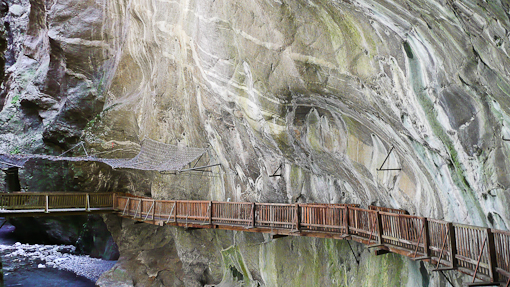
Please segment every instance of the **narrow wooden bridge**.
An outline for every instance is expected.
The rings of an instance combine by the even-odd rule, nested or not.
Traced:
[[[456,270],[472,276],[472,282],[467,286],[510,286],[510,232],[496,229],[466,225],[422,217],[407,215],[401,210],[370,206],[369,209],[363,209],[356,205],[303,203],[291,204],[174,200],[156,200],[149,198],[107,193],[16,193],[0,195],[0,216],[17,216],[23,214],[33,216],[41,214],[66,214],[70,212],[116,212],[118,215],[152,224],[180,226],[186,228],[211,228],[252,232],[270,233],[273,238],[288,236],[303,236],[352,240],[365,244],[378,255],[390,252],[401,254],[415,260],[422,260],[436,265],[435,271]],[[482,281],[474,283],[476,278]]]
[[[0,193],[0,216],[7,217],[27,217],[51,215],[57,216],[60,215],[74,215],[96,213],[113,212],[113,198],[112,193],[86,193],[64,192],[17,192],[15,193]]]

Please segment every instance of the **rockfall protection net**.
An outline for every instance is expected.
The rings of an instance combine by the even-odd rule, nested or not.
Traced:
[[[0,154],[0,168],[5,169],[11,167],[22,167],[31,159],[40,159],[52,161],[69,161],[73,162],[86,161],[102,162],[110,166],[115,169],[120,168],[125,168],[141,170],[166,171],[180,171],[188,164],[197,159],[205,153],[208,149],[200,148],[180,147],[155,141],[150,139],[144,139],[141,145],[141,149],[138,155],[130,159],[115,159],[97,158],[93,156],[81,157],[72,157],[41,155],[20,155]]]

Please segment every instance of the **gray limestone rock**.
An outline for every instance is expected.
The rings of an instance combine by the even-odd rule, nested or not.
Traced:
[[[29,191],[50,186],[43,178],[50,178],[64,168],[69,174],[59,178],[75,190],[127,191],[160,199],[198,199],[269,202],[315,202],[372,204],[405,209],[413,214],[508,230],[510,223],[510,180],[509,169],[510,140],[509,5],[504,1],[395,1],[389,0],[237,1],[225,0],[7,1],[8,9],[3,9],[5,74],[0,97],[4,102],[0,116],[0,151],[9,153],[32,152],[59,154],[82,140],[90,151],[105,158],[134,155],[143,137],[183,146],[211,147],[203,163],[221,163],[209,173],[192,172],[175,175],[112,170],[97,164],[70,164],[43,175],[34,164],[20,175],[28,175],[21,187]],[[120,281],[127,286],[196,286],[208,284],[257,286],[313,285],[428,286],[447,282],[427,265],[421,265],[398,256],[373,257],[361,246],[355,246],[357,263],[345,242],[304,238],[283,239],[273,242],[260,235],[227,232],[191,231],[138,224],[125,220],[107,219],[108,225],[121,251],[118,265],[98,282],[105,287]],[[385,166],[401,171],[377,171],[393,146]],[[458,285],[462,278],[453,273],[447,275]],[[270,177],[280,167],[281,177]]]

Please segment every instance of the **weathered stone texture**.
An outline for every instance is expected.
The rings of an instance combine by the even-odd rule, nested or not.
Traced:
[[[286,202],[340,202],[378,205],[407,209],[409,213],[508,230],[510,220],[509,143],[502,138],[510,138],[509,5],[504,1],[387,1],[383,0],[247,1],[214,0],[34,1],[9,6],[8,16],[21,20],[13,33],[4,57],[8,64],[4,89],[4,106],[0,116],[0,149],[8,152],[59,151],[82,139],[88,147],[109,157],[135,154],[137,145],[144,137],[180,145],[211,147],[210,162],[222,164],[211,174],[192,173],[171,175],[112,172],[98,165],[73,166],[73,185],[95,190],[126,190],[159,198],[173,198]],[[285,285],[293,274],[302,284],[390,286],[440,285],[443,279],[419,265],[399,257],[374,258],[357,246],[363,260],[357,265],[342,242],[307,239],[285,239],[282,243],[228,232],[192,231],[132,224],[110,224],[122,255],[117,267],[102,282],[121,280],[132,286],[166,285],[233,284],[242,278],[246,284]],[[394,149],[384,167],[401,167],[402,171],[377,171],[393,145]],[[143,250],[137,249],[138,235],[155,233],[145,239]],[[282,177],[268,177],[282,164]],[[332,275],[330,281],[322,281],[324,272]],[[363,281],[367,273],[375,281]],[[165,254],[166,260],[152,255]]]

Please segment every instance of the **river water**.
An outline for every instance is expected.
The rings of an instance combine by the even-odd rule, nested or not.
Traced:
[[[13,235],[14,227],[7,223],[0,230],[0,254],[3,265],[4,279],[4,283],[6,287],[22,286],[31,287],[49,287],[53,286],[64,287],[70,286],[77,287],[82,287],[95,286],[94,282],[100,274],[113,266],[116,261],[109,261],[92,258],[85,256],[77,256],[71,254],[74,249],[72,246],[32,245],[17,243]],[[86,276],[80,276],[76,273],[80,274]]]

